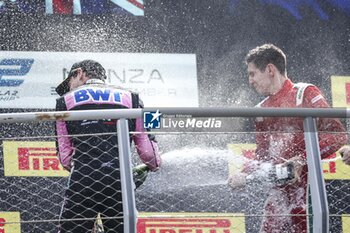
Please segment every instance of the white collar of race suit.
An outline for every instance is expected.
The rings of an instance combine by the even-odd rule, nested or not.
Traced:
[[[103,84],[106,83],[102,80],[98,79],[88,79],[85,84]]]

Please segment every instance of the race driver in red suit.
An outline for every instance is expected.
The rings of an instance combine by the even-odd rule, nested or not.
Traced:
[[[245,184],[247,175],[259,167],[259,163],[284,164],[293,164],[295,178],[285,183],[274,183],[265,202],[264,215],[260,230],[261,233],[306,233],[308,228],[307,213],[307,199],[308,193],[306,153],[302,118],[257,117],[256,122],[256,140],[257,148],[254,155],[255,164],[247,163],[242,172],[231,176],[229,180],[230,187],[237,187]],[[271,44],[265,44],[250,51],[246,58],[248,69],[249,83],[261,94],[267,96],[257,107],[265,107],[288,108],[296,107],[313,108],[327,108],[329,105],[317,87],[311,84],[301,83],[294,84],[286,75],[286,57],[282,50]],[[321,159],[326,158],[342,147],[347,141],[344,127],[338,119],[319,118],[317,122]],[[328,132],[339,132],[334,134]]]

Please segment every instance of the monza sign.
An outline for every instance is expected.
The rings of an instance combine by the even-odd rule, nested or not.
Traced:
[[[120,86],[138,92],[146,107],[198,107],[198,101],[197,70],[196,63],[196,56],[193,54],[160,54],[114,53],[91,53],[69,52],[31,52],[9,51],[0,51],[0,108],[51,109],[55,108],[55,100],[58,96],[55,91],[55,87],[64,79],[67,77],[70,67],[76,62],[86,59],[91,59],[100,62],[106,70],[107,79],[106,82],[110,84]]]

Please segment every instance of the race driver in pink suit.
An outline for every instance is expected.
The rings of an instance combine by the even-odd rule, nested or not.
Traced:
[[[234,188],[246,184],[246,176],[259,167],[255,162],[287,165],[294,164],[294,178],[285,183],[274,183],[265,202],[263,219],[260,230],[261,233],[308,233],[307,209],[308,185],[305,140],[304,142],[303,118],[296,118],[256,117],[256,140],[257,148],[254,155],[255,164],[249,161],[240,173],[232,175],[229,179],[229,185]],[[287,77],[286,66],[286,57],[281,49],[271,44],[265,44],[251,50],[246,57],[246,62],[248,69],[249,82],[256,90],[260,94],[267,96],[257,107],[291,108],[295,107],[312,108],[329,108],[328,104],[321,92],[316,86],[304,83],[294,83]],[[317,122],[321,159],[326,158],[341,148],[347,141],[344,127],[338,119],[319,118]]]
[[[101,216],[105,233],[123,232],[123,216],[118,144],[116,120],[112,119],[100,119],[101,120],[56,121],[56,127],[58,155],[62,166],[70,172],[69,183],[65,195],[65,199],[60,218],[60,233],[66,232],[75,233],[87,233],[92,231],[97,214]],[[115,86],[105,84],[106,72],[100,63],[92,60],[84,60],[74,64],[65,80],[55,90],[61,97],[57,99],[56,111],[67,111],[105,109],[122,109],[139,108],[141,105],[137,94]],[[129,120],[130,131],[140,132],[130,136],[134,143],[141,160],[146,164],[151,171],[157,170],[160,165],[160,156],[154,136],[146,133],[141,119]]]

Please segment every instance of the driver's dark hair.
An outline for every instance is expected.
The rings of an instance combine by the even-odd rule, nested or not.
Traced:
[[[287,71],[286,70],[286,56],[282,50],[276,46],[272,44],[265,44],[260,46],[259,46],[249,51],[247,55],[245,60],[246,64],[251,63],[255,64],[255,65],[260,71],[264,71],[267,65],[271,64],[275,65],[278,70],[282,75],[286,75]]]
[[[92,60],[83,60],[83,61],[75,63],[71,68],[71,71],[75,71],[77,68],[81,68],[83,72],[85,72],[87,77],[88,77],[91,79],[97,79],[104,80],[108,77],[106,77],[106,72],[102,65],[96,61]]]

